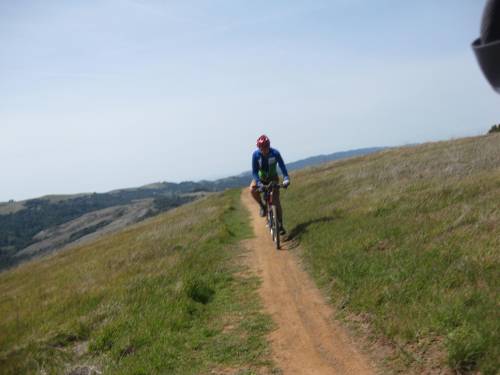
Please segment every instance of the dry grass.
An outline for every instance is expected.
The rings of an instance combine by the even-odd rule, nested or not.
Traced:
[[[235,276],[241,269],[230,260],[241,251],[235,244],[250,233],[245,220],[245,214],[239,206],[239,191],[223,195],[219,194],[175,209],[95,242],[27,263],[0,274],[0,369],[8,374],[49,372],[58,374],[74,365],[94,365],[108,373],[200,373],[214,367],[226,366],[243,368],[269,366],[264,338],[270,326],[270,320],[260,313],[256,294],[257,280]],[[221,316],[235,327],[230,331],[225,331]]]
[[[23,209],[24,208],[24,204],[23,202],[19,202],[15,201],[17,202],[10,202],[0,203],[0,215],[6,215],[10,213],[14,213]]]
[[[373,155],[336,162],[296,173],[293,178],[293,188],[284,195],[285,219],[291,238],[306,247],[305,258],[320,285],[331,288],[330,294],[349,312],[369,316],[374,330],[414,355],[402,354],[400,358],[404,366],[426,363],[425,356],[415,352],[416,343],[430,342],[446,351],[448,364],[457,371],[479,369],[486,373],[495,373],[499,366],[498,312],[500,277],[500,254],[500,134],[433,143],[384,151]],[[433,351],[428,346],[421,351]]]

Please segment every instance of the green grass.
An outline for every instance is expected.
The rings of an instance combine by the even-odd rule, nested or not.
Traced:
[[[400,351],[400,357],[392,365],[404,369],[424,363],[426,352],[436,350],[445,353],[445,364],[460,372],[479,370],[486,374],[495,374],[500,368],[500,320],[499,311],[500,266],[500,135],[486,136],[385,151],[375,155],[338,162],[302,171],[293,176],[293,186],[283,197],[286,224],[291,238],[301,243],[307,265],[320,286],[328,292],[345,316],[353,313],[366,317],[375,333],[389,339]]]
[[[266,335],[272,327],[271,319],[262,313],[257,291],[258,279],[245,273],[245,268],[237,261],[243,250],[239,246],[239,241],[251,235],[247,214],[240,205],[238,190],[213,196],[182,207],[90,244],[40,260],[28,263],[0,275],[0,374],[10,374],[47,372],[56,374],[77,366],[94,366],[108,374],[200,374],[229,369],[248,374],[272,370]]]

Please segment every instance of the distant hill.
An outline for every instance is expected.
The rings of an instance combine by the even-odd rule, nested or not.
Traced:
[[[49,195],[24,201],[0,203],[0,270],[7,268],[27,259],[50,252],[75,243],[81,243],[102,234],[117,230],[136,222],[176,207],[207,194],[249,185],[252,173],[248,171],[235,176],[210,181],[158,182],[138,187],[119,189],[104,193],[83,193],[72,195]],[[361,149],[316,156],[287,164],[290,171],[326,162],[354,156],[364,155],[382,150],[382,147]]]
[[[196,198],[197,194],[184,194],[174,193],[168,188],[143,189],[139,188],[122,190],[106,193],[79,194],[61,197],[48,196],[17,203],[16,209],[0,215],[0,269],[14,265],[26,259],[52,251],[79,240],[94,238],[96,232],[104,233],[117,230],[136,222],[191,201]]]
[[[352,157],[366,155],[387,149],[387,147],[373,147],[371,148],[365,148],[346,151],[323,155],[319,155],[293,162],[287,164],[287,170],[292,171],[313,166],[332,161]],[[220,179],[213,181],[200,181],[199,183],[203,185],[210,186],[212,190],[210,191],[218,191],[226,188],[243,187],[249,185],[252,177],[251,171],[246,171],[238,175]]]
[[[328,162],[351,157],[366,155],[386,149],[388,147],[373,147],[371,148],[365,148],[346,151],[333,153],[331,154],[314,156],[294,162],[288,164],[288,169],[292,171]]]

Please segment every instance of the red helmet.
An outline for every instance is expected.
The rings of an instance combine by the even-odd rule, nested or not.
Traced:
[[[257,143],[256,144],[259,149],[266,149],[270,147],[270,142],[269,138],[265,135],[262,135],[257,139]]]

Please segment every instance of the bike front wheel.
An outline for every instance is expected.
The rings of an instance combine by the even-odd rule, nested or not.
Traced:
[[[277,209],[276,205],[272,205],[271,209],[272,209],[273,222],[272,223],[272,236],[277,250],[281,249],[280,248],[280,224],[278,220]]]

